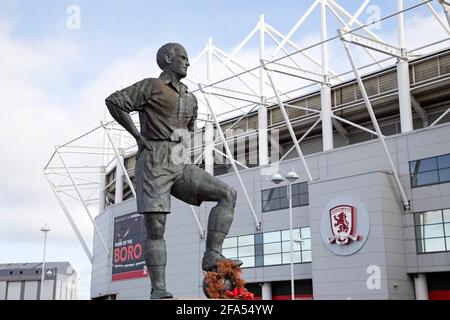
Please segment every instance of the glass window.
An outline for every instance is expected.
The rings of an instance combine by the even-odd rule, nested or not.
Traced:
[[[289,207],[289,200],[287,196],[287,186],[283,186],[267,190],[261,190],[262,205],[263,211],[270,211],[284,209]],[[292,184],[292,207],[308,205],[309,202],[308,185],[307,181],[302,183]]]
[[[255,243],[258,244],[262,244],[263,242],[263,235],[262,233],[259,233],[254,235],[255,237]]]
[[[448,155],[445,155],[437,157],[438,161],[438,168],[442,169],[443,168],[450,168],[450,154],[446,154]]]
[[[300,204],[301,206],[308,205],[309,203],[309,194],[300,194]]]
[[[298,193],[297,195],[293,194],[292,199],[292,206],[295,207],[302,205],[300,203],[300,196]]]
[[[412,161],[410,163],[410,171],[411,183],[412,187],[416,187],[423,186],[440,183],[450,182],[450,154],[424,159]]]
[[[278,242],[281,241],[280,235],[280,231],[276,231],[274,232],[270,232],[264,233],[264,243]]]
[[[258,256],[259,255],[255,256],[255,266],[263,266],[264,264],[264,260],[262,255]]]
[[[254,236],[252,235],[248,235],[246,236],[242,236],[238,237],[239,246],[253,245],[254,243]]]
[[[293,252],[293,263],[301,263],[301,253],[299,252]],[[283,261],[281,262],[284,264],[290,264],[290,252],[286,253],[283,253],[282,256]]]
[[[279,242],[275,242],[277,243],[272,243],[264,244],[264,249],[263,247],[264,253],[265,254],[280,253],[281,251],[281,243]]]
[[[225,239],[223,250],[223,255],[231,259],[241,259],[244,263],[242,268],[256,267],[268,265],[290,264],[290,229],[283,230],[233,237]],[[305,237],[310,237],[310,227],[292,229],[293,235],[293,252],[294,258],[293,263],[310,262],[310,254],[311,240]],[[304,238],[302,241],[298,241],[302,233]],[[306,251],[306,260],[305,260],[303,252]]]
[[[284,241],[286,242],[282,242],[282,252],[290,252],[290,241]],[[293,251],[300,251],[301,248],[299,243],[294,241],[293,242]]]
[[[255,252],[254,247],[253,245],[249,246],[239,246],[238,251],[238,255],[239,257],[243,257],[254,256]]]
[[[449,237],[450,235],[450,223],[446,223],[445,225],[444,223],[444,232],[446,237]]]
[[[240,257],[240,259],[243,263],[242,267],[245,268],[250,267],[254,267],[255,265],[255,258],[253,257]]]
[[[443,212],[444,222],[450,222],[450,209],[444,209]]]
[[[303,241],[301,243],[301,249],[304,250],[311,250],[311,239],[303,239]]]
[[[222,253],[225,257],[230,258],[237,258],[238,256],[237,252],[237,248],[236,247],[234,248],[229,248],[221,250],[223,251]]]
[[[283,198],[287,198],[287,186],[283,186],[278,188],[279,190],[279,197],[281,198],[285,197]]]
[[[426,185],[435,184],[439,182],[438,173],[437,171],[429,171],[431,172],[419,173],[413,178],[416,178],[412,181],[414,181],[413,186],[419,186]]]
[[[436,210],[432,211],[429,211],[421,213],[419,213],[415,215],[416,219],[416,225],[433,224],[438,223],[442,223],[442,214],[441,210]]]
[[[310,228],[311,227],[307,227],[305,228],[301,228],[301,238],[304,239],[309,239],[311,237]]]
[[[311,260],[311,251],[302,251],[302,262],[311,262],[312,258]]]
[[[281,254],[267,254],[269,255],[264,255],[264,264],[265,266],[272,265],[276,265],[281,264]]]
[[[444,238],[436,238],[432,239],[420,239],[416,242],[418,242],[418,251],[421,252],[432,252],[445,251],[446,249]]]
[[[236,247],[237,245],[237,237],[233,237],[231,238],[227,238],[224,240],[223,247],[224,248]]]
[[[424,172],[434,170],[438,169],[437,168],[437,161],[436,157],[432,157],[434,158],[423,159],[411,162],[410,166],[411,172]]]
[[[281,240],[284,241],[289,241],[290,239],[290,230],[284,230],[280,233],[282,234]],[[299,238],[300,238],[300,229],[293,229],[292,231],[293,235],[293,239],[295,240]]]
[[[449,182],[450,180],[450,168],[446,168],[448,169],[441,169],[438,171],[439,177],[439,182],[443,183],[445,182]]]
[[[446,222],[450,217],[450,211],[448,208],[443,210],[434,210],[415,214],[415,230],[417,242],[417,249],[418,253],[436,252],[443,251],[447,251],[450,249],[446,244],[448,243],[447,238],[450,234],[450,222]]]
[[[420,239],[423,238],[431,238],[442,237],[444,236],[444,232],[443,225],[441,224],[437,224],[435,225],[425,225],[417,227],[416,228],[416,238]]]

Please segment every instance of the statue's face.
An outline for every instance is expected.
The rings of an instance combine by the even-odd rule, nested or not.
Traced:
[[[190,66],[188,56],[184,48],[180,46],[178,46],[173,49],[174,53],[171,57],[170,62],[168,66],[174,73],[178,75],[182,78],[186,77],[188,67]]]

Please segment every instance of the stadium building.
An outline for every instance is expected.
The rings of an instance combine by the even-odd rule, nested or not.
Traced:
[[[77,273],[68,262],[47,262],[45,268],[44,284],[42,286],[42,263],[18,263],[0,264],[0,300],[76,300],[77,294]]]
[[[205,86],[194,92],[209,111],[202,120],[200,144],[194,136],[188,157],[195,161],[202,155],[199,165],[238,191],[234,222],[224,245],[224,255],[244,261],[242,271],[248,289],[261,299],[312,299],[450,299],[450,71],[449,24],[441,18],[437,18],[447,38],[412,49],[405,49],[403,16],[416,10],[428,10],[435,14],[440,2],[405,8],[398,0],[398,11],[392,17],[398,29],[399,39],[396,45],[383,42],[360,22],[358,30],[343,29],[338,37],[327,36],[327,10],[334,11],[336,16],[349,20],[353,17],[335,1],[315,1],[302,20],[315,9],[320,9],[322,41],[316,45],[322,55],[319,72],[309,71],[299,63],[313,57],[260,18],[256,27],[238,48],[242,47],[250,37],[259,34],[261,67],[242,71],[216,83],[210,78],[213,54],[223,55],[224,63],[237,63],[209,41],[203,53],[207,62]],[[150,288],[142,250],[145,231],[141,215],[137,214],[133,183],[136,148],[132,141],[127,146],[125,134],[116,123],[109,121],[63,146],[58,147],[46,167],[45,174],[92,265],[91,299],[149,299]],[[204,252],[207,217],[213,203],[205,203],[196,209],[172,197],[172,212],[168,217],[165,236],[168,251],[167,288],[178,297],[203,298],[201,260]],[[64,193],[77,197],[93,220],[95,228],[92,253],[77,228],[63,197]],[[100,169],[90,171],[68,158],[87,135],[102,131],[105,138],[100,146],[82,148],[103,157]],[[328,66],[328,45],[332,46],[331,40],[338,44],[353,69],[337,75]],[[264,37],[274,37],[285,54],[277,59],[265,60]],[[92,181],[82,178],[85,174],[100,174],[98,198],[84,197],[83,189],[89,190]],[[216,114],[210,104],[232,101],[240,102],[233,110]],[[359,65],[356,50],[370,52],[375,61],[363,66]],[[257,85],[253,94],[229,82],[240,81],[250,88],[254,84],[243,76],[254,77]],[[281,76],[298,86],[292,90],[283,89]],[[89,208],[94,202],[99,208],[99,213],[94,219]],[[64,173],[71,188],[54,177]],[[286,176],[293,171],[299,176],[295,181],[287,181]],[[296,84],[299,79],[313,83],[301,87]],[[448,13],[447,5],[443,2],[440,11]],[[207,161],[225,156],[226,161]]]

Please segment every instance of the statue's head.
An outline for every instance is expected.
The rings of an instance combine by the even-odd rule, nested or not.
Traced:
[[[177,43],[167,43],[160,48],[157,53],[157,64],[163,71],[168,69],[182,78],[186,77],[187,73],[187,69],[190,65],[187,53],[183,46]]]

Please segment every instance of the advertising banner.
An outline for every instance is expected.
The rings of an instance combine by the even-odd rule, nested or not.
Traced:
[[[133,213],[114,218],[114,230],[112,272],[112,281],[119,280],[144,277],[147,276],[147,272],[145,264],[143,248],[146,233],[142,215],[137,213]]]

